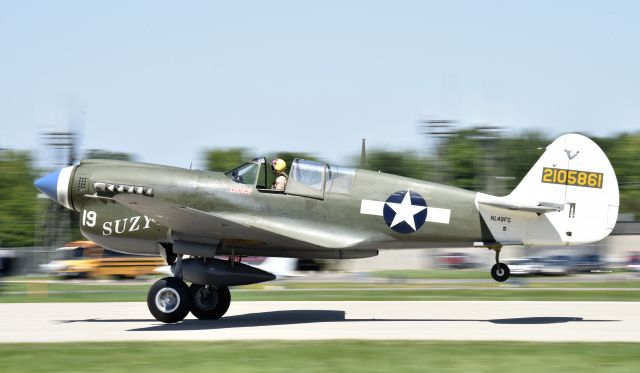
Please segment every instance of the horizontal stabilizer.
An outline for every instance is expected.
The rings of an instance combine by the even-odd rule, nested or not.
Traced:
[[[549,212],[556,212],[564,210],[564,204],[553,203],[549,202],[541,202],[535,205],[531,204],[521,203],[517,203],[506,201],[478,201],[478,203],[499,208],[504,208],[504,209],[520,211],[530,212],[534,213],[541,214]]]
[[[506,246],[519,246],[525,244],[521,241],[506,241],[494,242],[496,241],[488,242],[483,241],[481,242],[474,242],[473,245],[475,247],[479,247],[494,248],[498,247],[499,248]]]

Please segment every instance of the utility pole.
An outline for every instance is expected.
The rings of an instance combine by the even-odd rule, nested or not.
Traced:
[[[42,246],[52,248],[59,246],[71,240],[72,236],[72,227],[79,222],[77,216],[57,203],[45,197],[43,199],[46,206],[45,212],[41,226],[42,228],[40,237]],[[44,160],[47,164],[48,171],[50,171],[72,165],[77,158],[77,143],[78,137],[76,133],[68,131],[53,131],[40,134],[44,150]]]
[[[448,178],[449,172],[448,167],[443,160],[442,153],[442,146],[446,139],[455,134],[458,123],[453,120],[437,119],[419,121],[419,126],[421,129],[421,133],[425,134],[431,137],[435,145],[434,153],[435,159],[435,181],[441,183],[446,183]]]

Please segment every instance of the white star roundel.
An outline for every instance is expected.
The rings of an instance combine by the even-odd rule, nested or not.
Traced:
[[[427,204],[424,198],[416,192],[407,190],[396,192],[389,196],[384,204],[383,215],[386,224],[395,231],[401,233],[412,233],[417,231],[425,223],[427,215]]]

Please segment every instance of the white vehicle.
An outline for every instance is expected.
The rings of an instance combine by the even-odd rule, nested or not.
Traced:
[[[520,258],[516,259],[504,260],[509,266],[512,275],[535,275],[539,274],[541,270],[541,263],[534,258]]]
[[[543,258],[541,261],[541,269],[540,273],[543,275],[557,275],[561,276],[570,274],[572,272],[572,268],[571,257],[567,255],[554,255],[552,256]]]

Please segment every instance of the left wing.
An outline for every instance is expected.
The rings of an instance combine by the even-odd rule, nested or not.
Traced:
[[[367,231],[340,226],[326,224],[320,225],[314,221],[276,216],[258,216],[251,214],[235,212],[207,212],[156,198],[130,194],[117,194],[112,198],[117,202],[135,211],[146,215],[175,232],[192,236],[210,238],[232,242],[235,247],[268,247],[306,249],[314,249],[329,248],[334,249],[355,248],[387,237]]]

